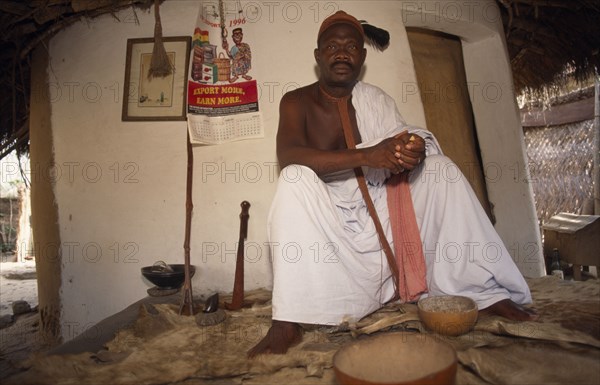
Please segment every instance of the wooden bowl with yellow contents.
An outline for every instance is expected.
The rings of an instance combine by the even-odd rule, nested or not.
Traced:
[[[473,329],[478,317],[478,308],[476,303],[472,299],[461,296],[434,296],[421,299],[418,302],[418,310],[419,316],[422,322],[427,329],[442,335],[453,336],[458,336],[466,333]]]

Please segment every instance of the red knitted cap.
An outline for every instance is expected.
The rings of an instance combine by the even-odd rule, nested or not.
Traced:
[[[335,13],[324,20],[320,28],[318,33],[317,42],[319,41],[322,34],[330,27],[337,24],[348,24],[356,28],[364,39],[364,31],[362,26],[360,22],[354,17],[350,15],[345,12],[340,10]]]

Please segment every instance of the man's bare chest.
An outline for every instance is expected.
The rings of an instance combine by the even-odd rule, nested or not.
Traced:
[[[309,145],[312,147],[323,150],[338,150],[347,148],[342,122],[337,104],[334,101],[324,106],[314,106],[307,111],[306,118],[306,133]],[[356,143],[360,143],[360,135],[358,131],[354,108],[349,104],[350,120]]]

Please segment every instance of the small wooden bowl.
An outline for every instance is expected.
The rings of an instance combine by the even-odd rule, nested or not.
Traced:
[[[457,363],[456,353],[450,345],[427,334],[405,333],[395,333],[383,334],[353,342],[344,346],[335,354],[333,359],[334,371],[339,384],[344,385],[362,384],[367,385],[401,385],[440,384],[454,384],[456,379]]]
[[[478,315],[478,308],[476,303],[472,299],[461,296],[435,296],[422,299],[418,301],[418,313],[421,320],[427,329],[443,335],[452,336],[458,336],[469,332],[474,326],[477,321]]]

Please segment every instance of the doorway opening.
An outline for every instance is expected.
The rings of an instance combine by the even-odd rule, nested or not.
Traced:
[[[407,27],[408,39],[414,63],[417,80],[424,109],[427,127],[437,138],[445,155],[452,159],[469,182],[490,220],[494,223],[493,208],[489,201],[481,156],[464,64],[461,40],[455,36],[421,28]]]

